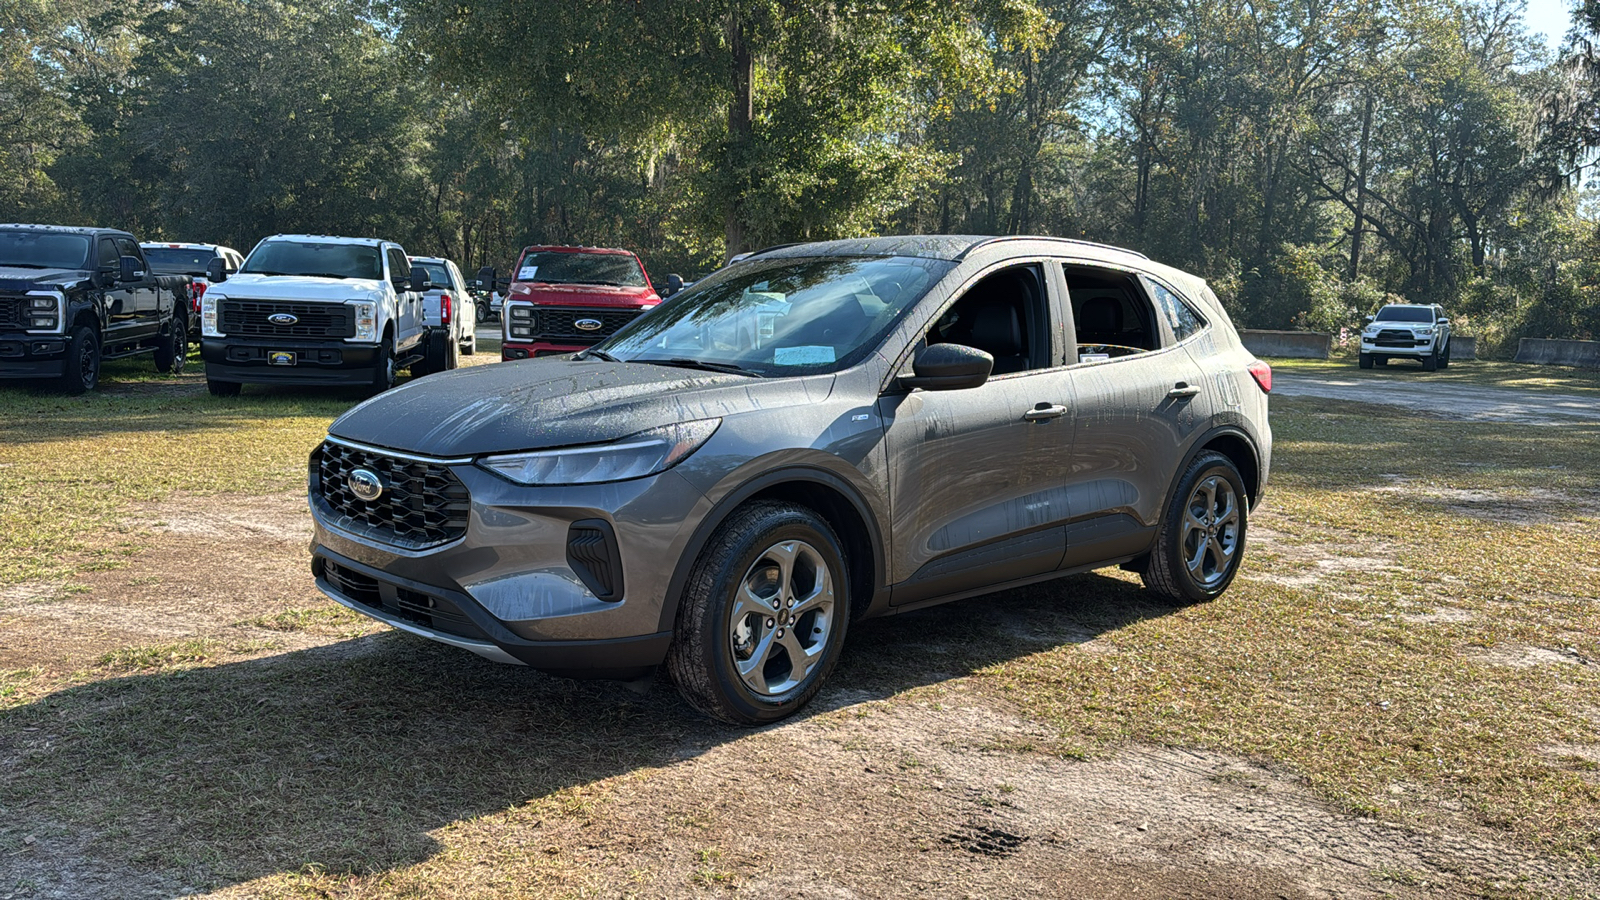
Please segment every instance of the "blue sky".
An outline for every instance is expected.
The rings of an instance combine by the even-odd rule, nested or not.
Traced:
[[[1553,49],[1559,45],[1564,35],[1570,26],[1570,16],[1577,3],[1567,0],[1528,0],[1525,21],[1530,32],[1544,33],[1546,45]]]

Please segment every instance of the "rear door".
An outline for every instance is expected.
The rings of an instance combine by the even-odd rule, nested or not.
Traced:
[[[129,334],[143,338],[153,336],[160,331],[164,309],[170,311],[172,300],[170,296],[163,296],[156,286],[155,277],[136,242],[129,238],[120,236],[115,238],[119,256],[137,259],[137,270],[141,275],[140,279],[125,286],[134,322]]]
[[[410,275],[411,266],[403,250],[394,246],[387,246],[385,252],[389,277],[397,296],[396,323],[396,348],[404,348],[416,342],[424,323],[423,293],[410,291],[407,282]]]
[[[1210,404],[1200,370],[1174,334],[1139,273],[1098,265],[1066,262],[1061,270],[1069,297],[1069,321],[1078,360],[1069,369],[1076,401],[1072,459],[1067,487],[1074,518],[1067,528],[1063,568],[1091,565],[1133,555],[1147,548],[1161,517],[1167,495],[1189,443],[1205,419],[1203,412]]]
[[[132,283],[122,282],[118,274],[120,267],[119,258],[121,254],[115,238],[103,236],[97,240],[97,261],[99,270],[103,273],[110,273],[115,280],[114,284],[103,292],[106,309],[105,344],[112,345],[137,338],[140,332],[137,305]]]

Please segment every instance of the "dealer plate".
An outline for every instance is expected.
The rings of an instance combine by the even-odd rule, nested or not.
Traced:
[[[296,353],[291,351],[269,351],[267,355],[269,365],[282,366],[292,366],[296,364]]]

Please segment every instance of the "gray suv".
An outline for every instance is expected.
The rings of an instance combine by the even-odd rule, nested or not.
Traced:
[[[664,664],[691,705],[726,722],[756,724],[783,718],[809,701],[835,664],[849,623],[1114,564],[1140,573],[1149,590],[1181,603],[1210,599],[1228,588],[1244,553],[1248,516],[1268,479],[1270,369],[1245,351],[1220,304],[1202,280],[1121,249],[1058,239],[939,236],[851,240],[773,248],[721,269],[582,353],[464,369],[413,382],[355,407],[335,422],[309,462],[314,574],[322,592],[393,627],[496,659],[571,676],[637,678]]]

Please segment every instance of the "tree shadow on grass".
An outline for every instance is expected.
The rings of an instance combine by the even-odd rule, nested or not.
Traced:
[[[473,655],[396,633],[387,633],[300,652],[213,667],[124,676],[73,687],[0,714],[0,848],[19,847],[24,834],[40,836],[29,850],[40,864],[129,867],[175,893],[317,866],[333,872],[375,873],[427,860],[442,848],[427,832],[451,823],[520,806],[574,786],[695,756],[750,732],[706,721],[688,709],[663,678],[642,697],[615,683],[569,681],[480,660]],[[1175,610],[1124,580],[1085,575],[854,626],[838,668],[813,706],[780,729],[829,710],[956,678],[997,663],[1074,644]]]

